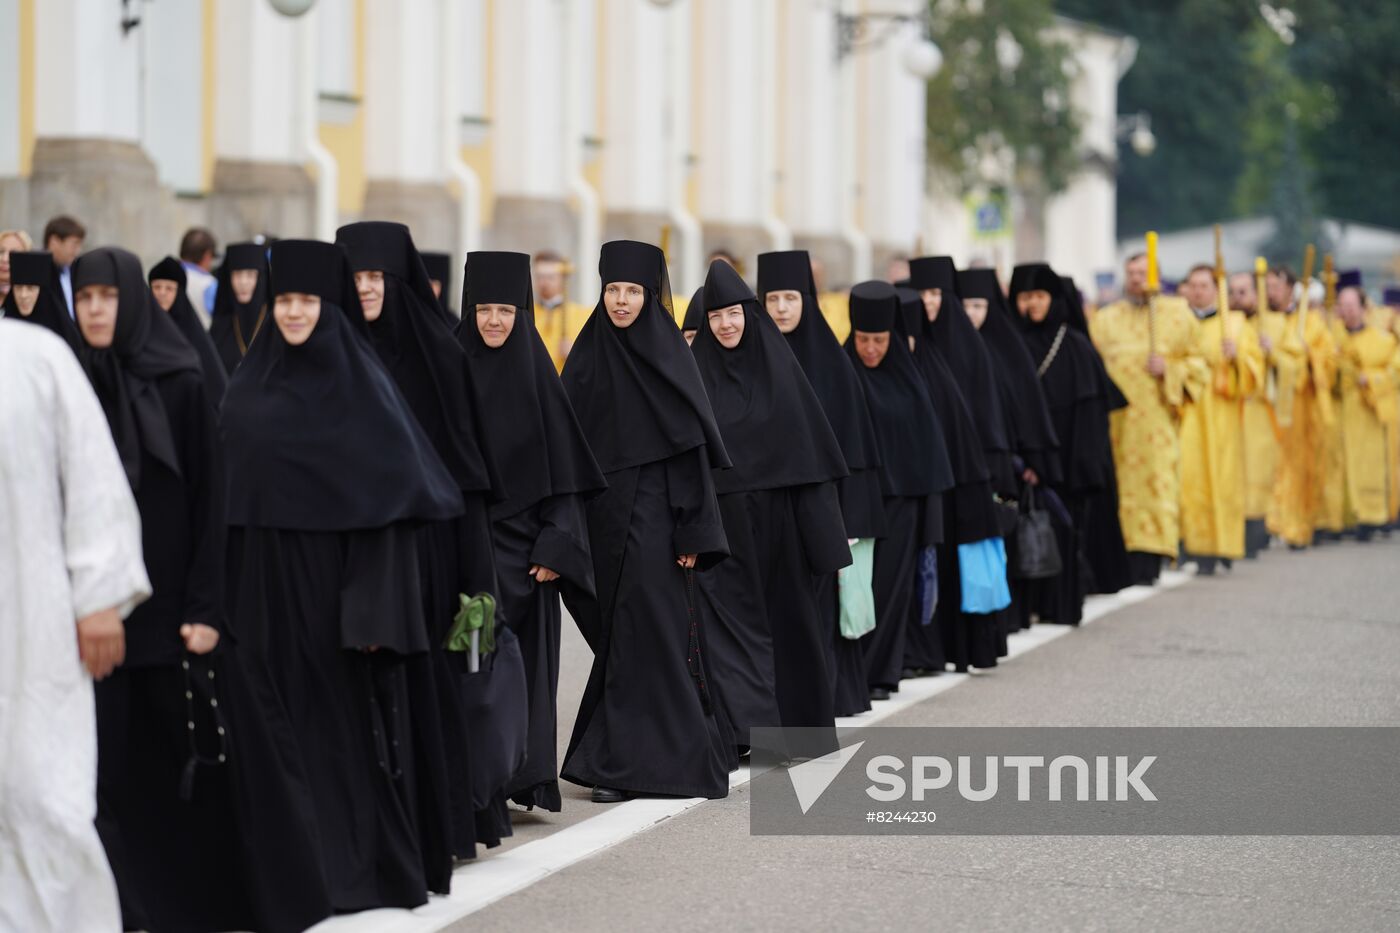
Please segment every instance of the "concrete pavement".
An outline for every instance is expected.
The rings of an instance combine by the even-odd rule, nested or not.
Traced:
[[[725,800],[704,803],[443,928],[455,930],[785,929],[979,929],[1014,926],[1041,929],[1394,929],[1400,926],[1400,839],[1385,837],[818,837],[753,837],[748,834],[748,790],[745,785]],[[1214,578],[1199,578],[1061,638],[884,720],[881,725],[1400,725],[1400,543],[1399,539],[1365,545],[1334,543],[1302,554],[1276,550]],[[532,818],[518,830],[518,844],[599,812],[579,791],[566,799],[564,814]],[[587,650],[567,631],[561,709],[570,716],[587,669]]]

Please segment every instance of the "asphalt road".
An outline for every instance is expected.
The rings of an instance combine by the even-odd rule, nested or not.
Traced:
[[[456,930],[865,930],[1025,928],[1030,930],[1400,929],[1400,839],[1392,837],[758,837],[749,835],[747,784],[724,800],[706,802],[547,877],[444,928]],[[1302,554],[1274,550],[1219,577],[1196,579],[1113,614],[886,719],[880,725],[1400,725],[1400,542],[1332,544]],[[603,812],[567,784],[563,814],[518,814],[516,837],[482,861]],[[590,662],[589,652],[567,622],[560,693],[562,749]],[[458,878],[470,885],[474,866]]]

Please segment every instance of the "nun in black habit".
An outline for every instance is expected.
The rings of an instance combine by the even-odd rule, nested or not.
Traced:
[[[77,355],[81,355],[83,345],[73,318],[69,313],[60,282],[58,271],[50,253],[41,251],[23,252],[10,252],[11,289],[3,301],[3,316],[45,327],[60,336]]]
[[[1025,486],[1032,486],[1057,497],[1063,478],[1058,439],[1035,364],[1030,355],[993,269],[965,269],[958,272],[958,293],[964,304],[978,300],[987,308],[978,331],[993,359],[1012,436],[1012,443]],[[1055,616],[1046,613],[1046,584],[1039,580],[1011,580],[1015,628],[1029,628],[1034,615],[1048,622]],[[1049,510],[1053,521],[1061,509]]]
[[[1082,548],[1087,558],[1090,574],[1085,590],[1092,594],[1112,594],[1133,583],[1133,560],[1123,541],[1119,515],[1118,488],[1111,455],[1109,459],[1111,486],[1090,498],[1082,529]],[[1061,286],[1060,296],[1063,300],[1069,326],[1080,334],[1094,351],[1091,359],[1107,410],[1111,412],[1128,406],[1128,401],[1111,377],[1090,337],[1081,291],[1070,276],[1058,276]],[[1106,442],[1111,451],[1111,442]]]
[[[227,248],[224,261],[216,272],[216,287],[209,334],[226,373],[231,375],[248,352],[254,338],[269,323],[268,272],[267,247],[262,244],[246,242],[230,244]]]
[[[910,261],[911,285],[921,296],[925,312],[919,319],[922,338],[953,375],[981,442],[992,492],[1007,501],[1016,499],[1025,466],[1015,457],[1012,415],[1002,405],[1003,396],[991,355],[957,294],[956,269],[950,257],[919,257]],[[1006,637],[1018,624],[1018,614],[1014,605],[989,614],[993,623],[994,657],[1006,655]],[[982,668],[991,665],[970,660],[974,654],[986,662],[988,653],[977,648],[978,639],[968,643],[966,652],[945,626],[945,642],[950,650],[950,659],[960,671],[967,662]],[[939,555],[944,565],[954,557],[951,546]],[[942,605],[943,616],[958,607]],[[980,637],[982,618],[973,629]]]
[[[122,666],[95,687],[99,748],[97,825],[119,886],[125,928],[159,930],[300,930],[330,913],[323,876],[314,858],[314,828],[304,815],[310,796],[284,721],[276,711],[265,716],[258,699],[270,689],[264,668],[240,661],[233,644],[220,644],[223,625],[224,487],[215,413],[206,393],[197,356],[148,292],[137,257],[123,250],[103,247],[81,256],[72,269],[75,310],[84,340],[82,359],[105,413],[141,515],[143,557],[154,594],[125,620],[126,654]]]
[[[463,513],[462,493],[372,348],[345,252],[329,243],[288,240],[273,245],[272,320],[231,379],[220,414],[228,467],[229,625],[236,639],[267,663],[315,793],[311,812],[318,828],[320,861],[337,911],[424,904],[429,881],[419,826],[447,822],[447,814],[419,812],[430,800],[420,795],[416,721],[437,715],[434,704],[409,691],[404,661],[427,653],[435,636],[424,625],[418,530],[423,523],[448,522]]]
[[[211,340],[186,294],[187,275],[180,261],[168,255],[149,270],[148,279],[157,305],[166,312],[198,356],[205,383],[207,396],[216,409],[222,398],[227,385],[227,375]]]
[[[963,394],[941,353],[935,351],[925,333],[912,339],[914,359],[923,377],[936,415],[941,426],[953,475],[953,484],[941,497],[941,525],[925,536],[937,544],[938,597],[932,625],[924,625],[916,614],[911,614],[904,661],[909,675],[942,673],[949,662],[960,672],[972,667],[991,668],[1005,652],[993,614],[962,612],[961,566],[958,546],[1001,536],[1001,527],[976,424]],[[909,333],[926,321],[924,299],[912,289],[898,288],[905,327]]]
[[[1071,516],[1072,528],[1060,543],[1063,572],[1047,584],[1044,613],[1051,621],[1074,623],[1081,619],[1084,594],[1116,592],[1131,583],[1131,572],[1119,522],[1116,478],[1109,429],[1109,412],[1127,403],[1109,376],[1088,335],[1077,293],[1069,302],[1061,280],[1047,264],[1037,263],[1017,266],[1013,272],[1009,297],[1022,336],[1035,364],[1061,444],[1059,451],[1061,478],[1057,488]],[[1017,305],[1049,302],[1044,320],[1035,321]]]
[[[1035,482],[1056,486],[1060,480],[1059,442],[1034,362],[1020,335],[1015,316],[1010,313],[995,270],[988,268],[973,268],[956,272],[958,295],[964,304],[970,299],[986,301],[987,311],[977,331],[991,359],[1016,467],[1021,475],[1027,468],[1033,472]]]
[[[981,444],[993,491],[1007,497],[1014,497],[1018,487],[1018,476],[1012,462],[1010,437],[991,360],[957,293],[955,265],[949,257],[921,257],[910,260],[909,287],[920,294],[925,310],[919,321],[920,333],[951,371],[973,418]]]
[[[459,595],[498,594],[488,508],[498,484],[481,426],[484,404],[468,374],[466,356],[453,335],[457,321],[445,312],[434,294],[407,226],[390,222],[360,222],[339,228],[336,242],[346,250],[373,347],[460,491],[465,512],[450,521],[425,524],[418,529],[421,584],[426,622],[432,647],[428,656],[410,659],[408,679],[426,713],[413,723],[422,760],[419,794],[435,802],[422,811],[431,814],[451,800],[451,828],[442,839],[443,826],[422,826],[431,890],[443,893],[450,887],[451,854],[472,858],[475,841],[493,847],[512,830],[503,788],[475,787],[470,779],[471,757],[501,755],[484,730],[471,730],[467,699],[459,694],[468,672],[460,652],[449,657],[442,647],[460,606]],[[440,722],[429,717],[429,690],[436,694]],[[464,793],[470,788],[473,804]]]
[[[864,386],[881,453],[886,530],[875,546],[873,583],[877,618],[876,629],[862,638],[868,683],[873,699],[887,699],[889,691],[896,690],[904,667],[906,639],[914,609],[919,553],[942,538],[941,495],[956,484],[943,432],[928,393],[927,384],[911,354],[902,317],[901,300],[893,285],[872,280],[853,287],[850,297],[851,334],[844,345]]]
[[[562,778],[592,788],[595,802],[613,802],[637,793],[722,798],[728,793],[728,772],[737,766],[732,731],[717,710],[716,684],[711,682],[703,659],[703,602],[695,598],[694,571],[711,568],[729,554],[710,470],[730,465],[695,362],[674,322],[664,256],[658,248],[629,240],[605,243],[599,260],[603,291],[569,356],[561,378],[609,489],[589,503],[587,513],[597,599],[565,599],[595,656],[561,774]]]
[[[448,253],[433,251],[419,251],[433,292],[444,310],[456,317],[449,305],[449,300],[451,293],[451,257]]]
[[[863,385],[851,359],[842,348],[818,306],[810,256],[804,249],[760,254],[758,258],[758,295],[800,364],[841,447],[849,473],[836,483],[847,540],[874,539],[884,536],[886,525],[883,499],[880,452]],[[832,683],[835,715],[854,715],[870,709],[870,694],[860,640],[842,637],[837,574],[829,573],[818,576],[818,604],[828,632],[827,671]]]
[[[826,664],[830,626],[818,607],[816,580],[852,563],[835,484],[848,474],[842,452],[813,390],[779,330],[732,266],[718,259],[711,264],[701,296],[702,323],[691,347],[733,467],[715,473],[714,480],[732,556],[700,577],[700,590],[715,612],[717,623],[708,634],[710,674],[722,684],[724,701],[739,744],[748,746],[750,726],[802,727],[789,742],[789,755],[815,758],[837,749],[832,698]]]
[[[561,630],[560,587],[564,586],[584,600],[596,597],[584,503],[607,487],[534,322],[530,256],[512,252],[473,252],[468,257],[458,338],[467,355],[470,376],[479,397],[493,401],[484,410],[484,438],[502,472],[503,498],[490,508],[499,588],[500,618],[519,640],[529,689],[527,757],[524,767],[513,776],[504,791],[516,804],[556,812],[561,808],[557,761],[557,699]]]
[[[703,305],[703,286],[695,291],[686,307],[682,325],[682,334],[688,345],[693,345],[696,336],[704,323],[705,317]]]

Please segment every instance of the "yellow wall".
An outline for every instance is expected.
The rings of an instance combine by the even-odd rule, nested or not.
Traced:
[[[20,175],[26,176],[30,175],[34,143],[34,118],[35,70],[34,51],[35,44],[34,27],[34,0],[19,0],[19,138],[20,144],[19,161]]]
[[[459,147],[460,158],[477,176],[481,201],[479,209],[479,220],[482,226],[489,227],[494,221],[495,200],[493,178],[493,160],[491,140],[491,123],[494,112],[494,78],[495,48],[492,39],[494,28],[495,0],[486,0],[484,14],[484,24],[485,34],[480,45],[485,51],[485,74],[484,111],[480,116],[487,121],[486,131],[481,142],[476,145],[463,145]],[[455,131],[460,132],[460,127],[453,127]]]
[[[212,189],[214,166],[216,158],[215,147],[216,90],[217,58],[218,50],[215,25],[217,0],[202,0],[202,72],[201,143],[202,153],[201,190],[207,192]]]
[[[366,39],[365,22],[365,0],[356,0],[354,7],[354,93],[358,101],[352,121],[345,124],[320,122],[317,136],[337,163],[337,208],[340,216],[360,216],[363,210],[365,190],[364,147],[364,121],[363,104]]]
[[[488,128],[488,139],[476,146],[460,146],[460,155],[464,163],[477,175],[480,187],[481,204],[480,209],[480,221],[483,226],[489,226],[493,223],[495,203],[492,170],[492,155]]]

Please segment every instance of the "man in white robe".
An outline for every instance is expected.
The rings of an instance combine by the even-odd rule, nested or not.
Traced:
[[[97,763],[93,678],[106,677],[124,658],[123,618],[151,592],[142,556],[139,515],[101,407],[71,350],[51,332],[25,322],[0,320],[0,930],[83,932],[121,930],[117,891],[95,826]]]

